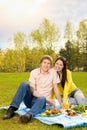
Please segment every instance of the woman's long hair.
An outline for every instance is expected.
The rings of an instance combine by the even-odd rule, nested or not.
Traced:
[[[62,77],[61,84],[64,89],[65,81],[67,81],[67,75],[66,62],[66,58],[65,58],[61,56],[62,57],[58,57],[55,61],[55,63],[59,60],[61,60],[63,62],[63,66],[64,66],[62,70]]]

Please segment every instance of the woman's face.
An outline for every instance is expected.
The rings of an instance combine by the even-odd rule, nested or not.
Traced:
[[[57,72],[61,72],[64,66],[62,61],[60,60],[61,59],[57,60],[54,66],[54,68]]]

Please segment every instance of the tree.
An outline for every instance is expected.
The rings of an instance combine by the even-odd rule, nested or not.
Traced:
[[[44,19],[42,23],[39,27],[39,28],[31,32],[30,36],[32,40],[32,42],[35,42],[37,44],[39,48],[42,48],[43,46],[43,48],[51,50],[55,48],[53,48],[54,46],[53,45],[56,41],[57,43],[60,36],[59,31],[60,30],[56,29],[55,24],[51,24],[49,20],[48,19]]]
[[[8,49],[7,49],[5,53],[4,51],[4,55],[3,62],[2,62],[4,66],[4,72],[15,72],[16,68],[16,65],[15,54],[14,50]]]
[[[23,52],[23,48],[25,47],[26,43],[26,35],[24,33],[18,32],[18,33],[14,35],[14,41],[16,53],[16,70],[17,72],[20,71],[18,72],[25,71],[25,54]]]
[[[49,20],[48,19],[44,19],[44,20],[41,25],[41,29],[43,33],[44,43],[45,44],[47,45],[47,49],[48,47],[51,51],[52,50],[53,44],[56,42],[58,42],[60,36],[58,28],[57,30],[55,24],[51,24]]]
[[[64,35],[64,37],[66,40],[67,42],[67,40],[72,41],[73,37],[72,25],[71,24],[68,20],[66,23]]]
[[[22,50],[23,49],[25,45],[25,40],[26,42],[25,38],[26,40],[26,35],[24,33],[20,32],[19,32],[15,34],[14,37],[14,41],[15,49],[18,50]]]
[[[36,31],[31,32],[31,35],[30,33],[32,40],[32,41],[35,45],[36,42],[36,46],[37,46],[41,48],[43,47],[43,35],[42,35],[40,30],[38,29],[34,30]]]
[[[0,72],[4,71],[4,57],[5,53],[0,49]]]
[[[83,20],[82,20],[79,25],[79,29],[77,31],[77,40],[80,46],[80,51],[82,55],[82,60],[83,66],[85,71],[87,71],[87,19]]]
[[[65,58],[66,56],[68,68],[72,70],[74,69],[76,65],[74,64],[76,63],[75,60],[75,55],[76,51],[74,46],[76,46],[74,44],[75,42],[73,34],[72,26],[70,22],[68,21],[67,21],[65,26],[64,35],[65,44],[65,48],[60,50],[60,55],[64,56]]]
[[[65,44],[65,49],[61,49],[59,53],[61,54],[59,55],[66,57],[67,61],[68,68],[72,70],[74,69],[74,65],[73,62],[74,64],[73,59],[74,61],[73,57],[74,53],[74,48],[72,43],[68,40]]]

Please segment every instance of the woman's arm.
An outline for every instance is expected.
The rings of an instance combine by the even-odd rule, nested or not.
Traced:
[[[64,90],[63,94],[63,98],[66,99],[68,98],[69,90],[71,89],[73,81],[72,80],[72,76],[70,71],[68,69],[67,72],[67,81],[65,81]]]
[[[68,97],[70,89],[73,89],[71,88],[73,83],[72,78],[71,72],[68,70],[67,71],[67,81],[65,83],[63,95],[63,108],[69,109],[67,108],[69,108],[69,104]]]

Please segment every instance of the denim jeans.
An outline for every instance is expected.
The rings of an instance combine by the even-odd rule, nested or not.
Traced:
[[[85,102],[86,100],[81,90],[77,88],[78,89],[74,90],[70,95],[69,93],[69,99],[70,105],[85,105],[87,103]]]
[[[26,82],[22,82],[19,87],[10,105],[11,106],[16,107],[18,109],[20,105],[21,102],[23,101],[25,105],[29,108],[30,108],[29,112],[27,112],[33,115],[31,116],[33,116],[39,112],[40,112],[41,109],[45,109],[46,107],[46,98],[43,96],[38,98],[33,96],[31,92],[29,84]]]

